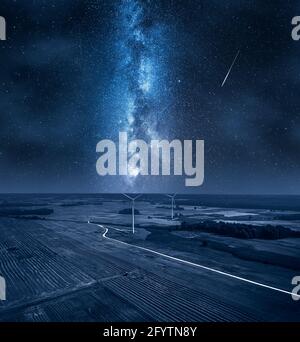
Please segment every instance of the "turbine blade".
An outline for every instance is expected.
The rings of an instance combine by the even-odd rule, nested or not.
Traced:
[[[128,195],[124,193],[123,194],[124,196],[131,200],[135,200],[133,198]]]

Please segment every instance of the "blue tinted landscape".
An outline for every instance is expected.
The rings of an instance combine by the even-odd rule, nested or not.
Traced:
[[[135,234],[132,233],[132,214],[130,201],[121,194],[89,195],[72,194],[14,195],[0,195],[0,274],[6,281],[6,301],[0,301],[0,321],[99,321],[103,322],[124,321],[130,322],[181,321],[300,321],[300,302],[292,299],[292,279],[300,273],[300,196],[272,196],[176,195],[173,221],[171,215],[171,199],[163,195],[143,195],[135,203]]]

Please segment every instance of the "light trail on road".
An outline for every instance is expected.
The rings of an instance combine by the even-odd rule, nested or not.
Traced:
[[[271,290],[290,295],[291,296],[300,298],[300,295],[278,288],[264,284],[254,281],[241,277],[225,272],[212,268],[199,264],[189,261],[175,257],[147,248],[132,244],[108,237],[107,238],[108,229],[102,225],[94,223],[88,222],[89,224],[93,224],[98,226],[103,229],[104,229],[103,238],[114,242],[141,250],[160,256],[164,258],[184,264],[194,267],[200,268],[215,273],[241,281],[254,285]]]

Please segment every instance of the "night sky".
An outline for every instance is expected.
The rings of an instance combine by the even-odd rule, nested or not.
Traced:
[[[300,14],[300,1],[286,1],[150,0],[1,0],[0,13],[7,20],[7,41],[0,41],[0,192],[174,192],[244,194],[300,194],[300,43],[291,39],[291,19]],[[103,139],[117,140],[119,131],[127,131],[131,136],[146,139],[205,139],[205,181],[203,186],[196,188],[185,188],[184,177],[100,177],[96,171],[96,144]],[[239,55],[223,88],[222,83],[231,64],[239,50]]]

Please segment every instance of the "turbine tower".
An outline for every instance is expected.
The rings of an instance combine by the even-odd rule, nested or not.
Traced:
[[[124,193],[123,195],[132,201],[132,232],[134,235],[135,231],[135,200],[142,196],[141,194],[138,195],[134,197],[132,197]]]
[[[176,193],[172,195],[166,194],[167,197],[171,198],[172,208],[171,207],[172,217],[172,221],[174,218],[174,210],[175,198],[177,194]]]

